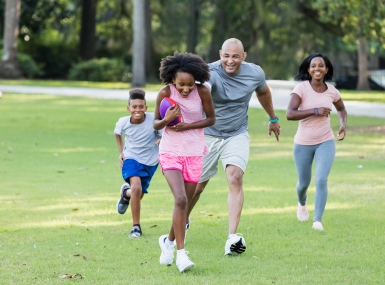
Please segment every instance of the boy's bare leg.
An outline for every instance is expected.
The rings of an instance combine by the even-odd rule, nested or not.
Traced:
[[[141,182],[140,177],[131,177],[130,181],[131,187],[131,198],[130,200],[132,217],[134,226],[136,224],[140,224],[140,218],[141,200],[143,196]]]

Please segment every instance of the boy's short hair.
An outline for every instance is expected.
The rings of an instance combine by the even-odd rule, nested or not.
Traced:
[[[131,102],[131,100],[137,99],[144,100],[146,104],[145,95],[145,91],[141,89],[133,89],[129,91],[129,96],[130,94],[128,102],[129,105]]]

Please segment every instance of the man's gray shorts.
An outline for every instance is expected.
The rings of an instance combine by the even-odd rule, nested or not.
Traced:
[[[218,160],[221,159],[222,163],[223,169],[226,170],[226,166],[230,164],[236,166],[240,168],[245,172],[248,161],[249,155],[250,141],[249,134],[246,132],[235,136],[224,139],[219,138],[207,135],[205,135],[205,143],[209,149],[209,153],[203,157],[203,172],[201,177],[200,182],[204,182],[208,180],[217,174],[218,170]]]

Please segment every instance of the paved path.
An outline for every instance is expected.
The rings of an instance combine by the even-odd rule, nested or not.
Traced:
[[[128,100],[128,90],[114,89],[88,88],[64,87],[49,87],[0,85],[0,90],[3,92],[13,93],[36,94],[65,95],[63,96],[81,96],[105,99]],[[267,82],[272,90],[274,109],[281,110],[286,110],[290,97],[290,93],[297,82],[290,81],[268,80]],[[344,101],[345,105],[349,115],[385,118],[385,104],[381,104],[355,101]],[[155,91],[146,91],[146,99],[149,101],[155,101],[157,94]],[[252,96],[250,103],[250,107],[255,108],[261,108],[256,96]],[[333,112],[337,112],[334,109]]]

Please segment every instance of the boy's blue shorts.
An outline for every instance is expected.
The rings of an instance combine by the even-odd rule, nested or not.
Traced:
[[[158,164],[153,166],[148,166],[140,163],[133,159],[126,159],[123,163],[122,170],[122,174],[123,178],[126,182],[130,184],[130,177],[136,176],[141,178],[142,189],[142,193],[148,193],[147,189],[148,189],[151,180],[157,168]]]

